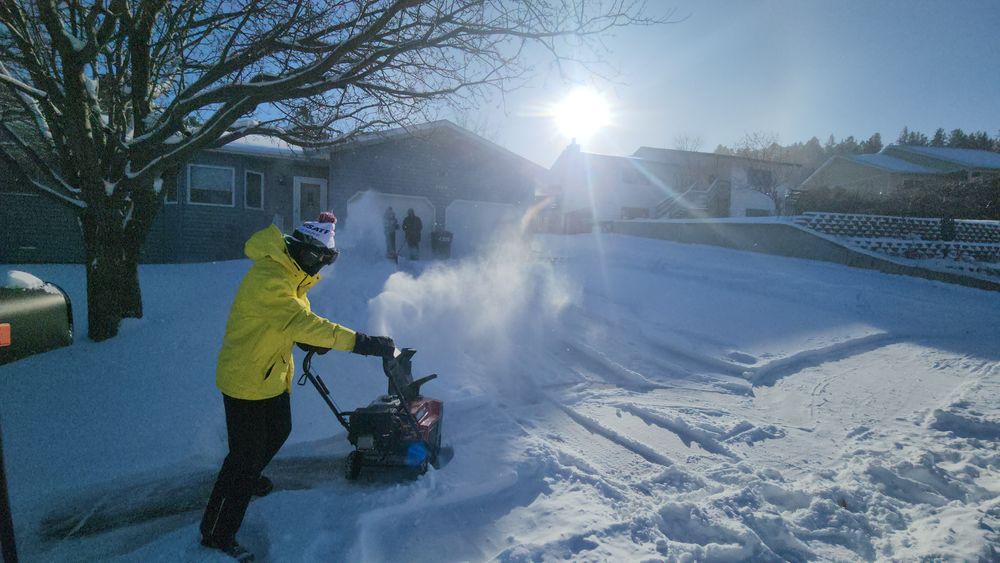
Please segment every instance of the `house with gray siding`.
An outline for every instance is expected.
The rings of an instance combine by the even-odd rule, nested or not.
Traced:
[[[333,210],[341,220],[337,230],[351,229],[353,211],[355,226],[375,208],[380,219],[383,208],[393,204],[401,221],[406,209],[413,208],[423,218],[425,242],[436,222],[454,233],[457,250],[468,250],[488,232],[520,216],[533,199],[536,184],[545,171],[540,166],[448,121],[435,122],[368,135],[331,150],[303,150],[272,138],[248,137],[218,149],[201,151],[163,184],[164,203],[142,249],[141,261],[157,263],[241,259],[243,244],[252,233],[272,223],[287,233],[302,221],[315,218],[321,210]],[[41,194],[17,187],[0,176],[0,263],[47,262],[82,262],[82,239],[74,214]],[[381,237],[381,228],[369,236]],[[46,228],[37,224],[44,217]]]
[[[549,171],[545,191],[561,211],[562,225],[546,216],[546,228],[567,232],[589,232],[594,225],[619,220],[694,217],[738,217],[776,214],[777,210],[771,198],[761,192],[769,189],[780,191],[797,182],[801,167],[795,164],[716,154],[646,147],[641,147],[630,156],[605,155],[581,151],[579,144],[571,143],[559,156]]]
[[[1000,154],[983,150],[935,147],[889,145],[876,154],[833,156],[801,183],[795,196],[815,188],[841,189],[873,196],[884,195],[899,189],[904,189],[940,185],[958,180],[967,180],[986,175],[1000,175]]]
[[[164,190],[164,203],[143,248],[143,260],[149,262],[196,262],[234,259],[242,256],[242,247],[251,234],[273,222],[284,229],[293,228],[291,223],[292,191],[297,184],[310,181],[325,182],[328,174],[328,160],[325,155],[310,153],[271,138],[248,137],[219,149],[202,151],[182,168],[172,183],[166,183]]]
[[[543,167],[448,121],[437,121],[405,129],[396,129],[366,136],[330,151],[330,207],[342,220],[346,231],[364,228],[381,232],[381,212],[392,206],[400,222],[408,209],[413,209],[425,225],[420,254],[428,255],[431,229],[437,224],[454,234],[454,250],[460,254],[471,251],[505,225],[517,222],[534,201],[534,195],[546,172]],[[371,208],[378,210],[378,225],[371,226]]]

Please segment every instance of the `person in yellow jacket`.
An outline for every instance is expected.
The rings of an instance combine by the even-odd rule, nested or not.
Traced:
[[[313,313],[306,292],[320,280],[319,271],[336,260],[339,253],[335,246],[335,215],[324,211],[317,222],[305,222],[290,236],[285,236],[273,225],[252,235],[245,246],[245,255],[255,262],[242,281],[230,311],[216,372],[216,383],[223,397],[230,450],[222,465],[201,522],[202,544],[221,551],[240,561],[253,561],[253,555],[237,543],[235,539],[251,497],[267,495],[274,485],[262,472],[286,440],[291,430],[290,393],[293,370],[292,348],[295,343],[306,349],[351,351],[362,355],[391,356],[396,346],[391,338],[369,336],[334,323]]]

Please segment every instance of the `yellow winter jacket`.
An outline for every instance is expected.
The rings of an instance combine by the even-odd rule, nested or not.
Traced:
[[[272,225],[252,235],[245,246],[245,255],[255,262],[241,283],[231,309],[217,366],[217,386],[226,395],[240,399],[259,400],[271,398],[290,390],[295,368],[292,353],[293,344],[297,342],[345,351],[353,350],[356,332],[313,314],[306,292],[321,279],[317,276],[311,276],[302,271],[288,253],[281,232]]]

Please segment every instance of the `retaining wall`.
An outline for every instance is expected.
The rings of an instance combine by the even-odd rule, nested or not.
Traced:
[[[612,223],[610,230],[616,233],[693,244],[703,244],[789,257],[826,261],[854,267],[917,277],[995,291],[1000,291],[1000,283],[977,278],[905,265],[860,252],[789,223],[773,222],[751,223],[747,222],[651,221],[617,221]]]

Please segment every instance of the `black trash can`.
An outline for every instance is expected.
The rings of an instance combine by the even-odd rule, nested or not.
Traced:
[[[431,245],[434,258],[439,259],[446,259],[451,257],[451,247],[453,235],[450,231],[445,230],[435,230],[431,235]]]
[[[28,356],[71,344],[73,340],[73,323],[71,303],[67,294],[54,284],[46,283],[39,288],[20,288],[0,287],[0,365],[8,363]]]

